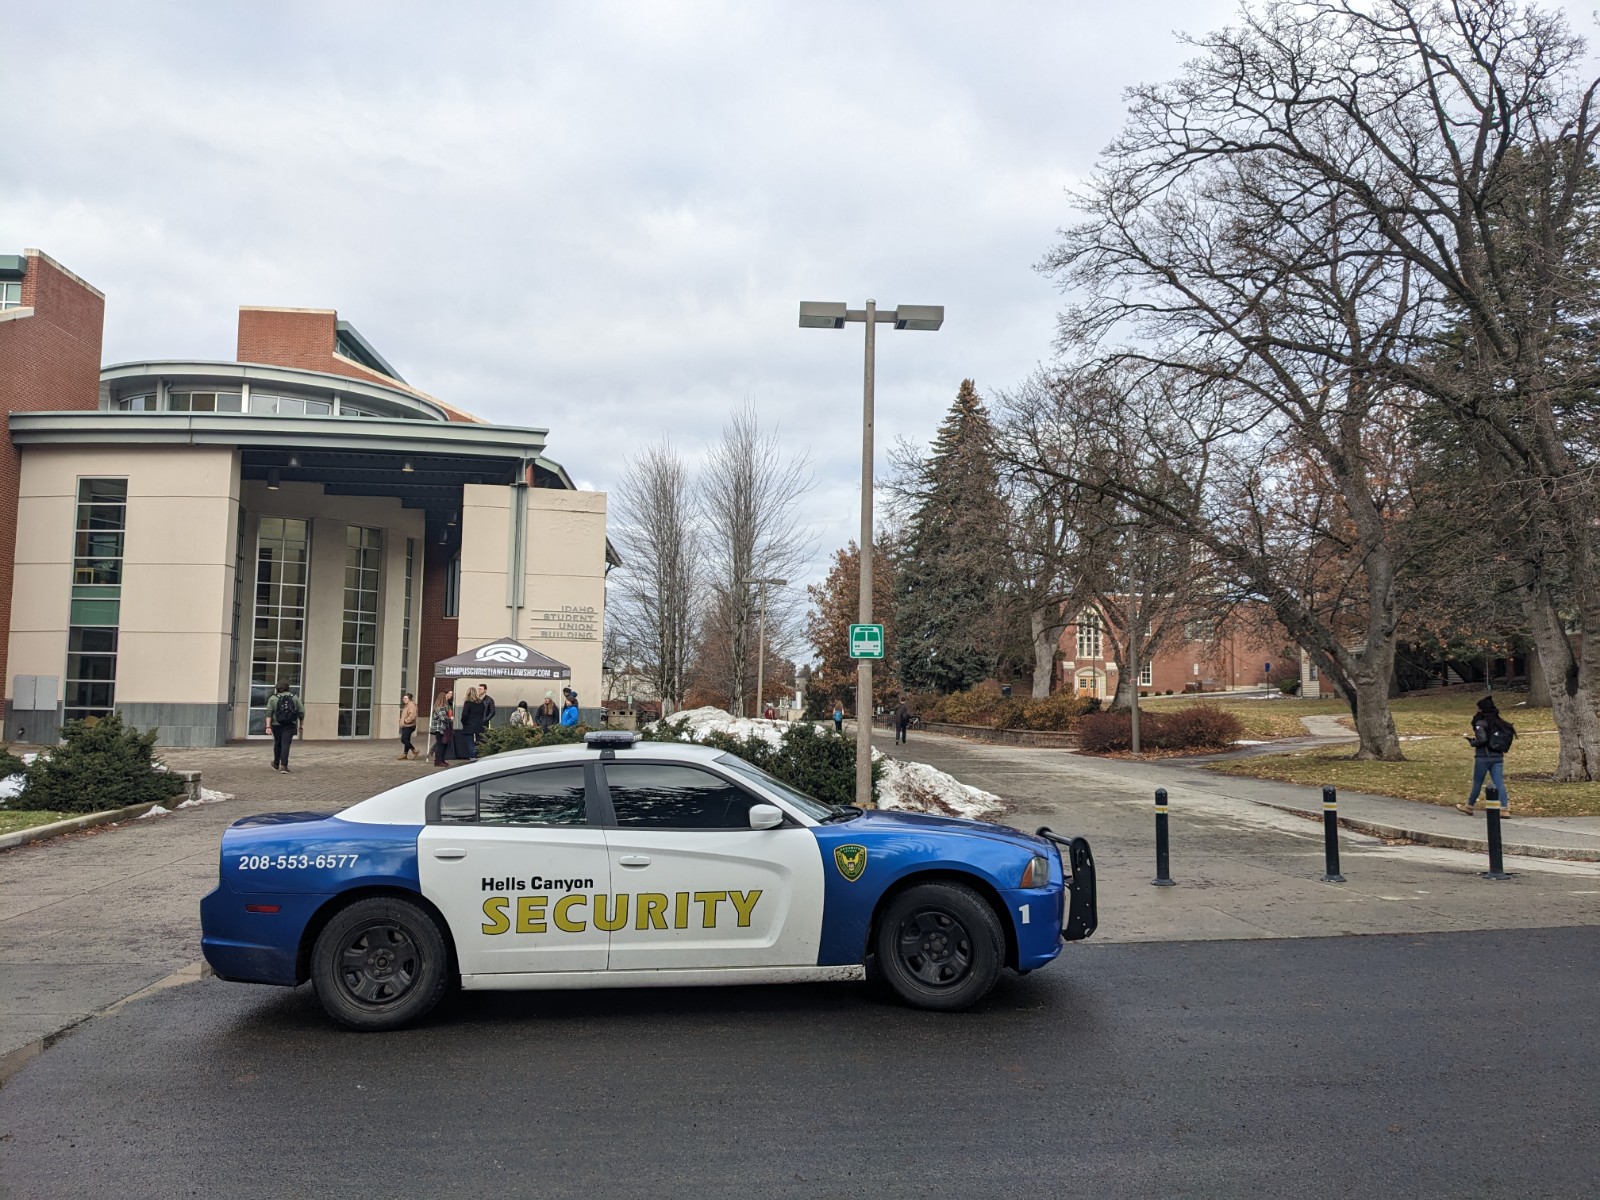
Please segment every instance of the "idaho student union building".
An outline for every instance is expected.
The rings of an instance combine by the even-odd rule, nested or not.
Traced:
[[[10,435],[0,446],[0,669],[5,681],[4,736],[12,741],[49,742],[65,720],[119,712],[136,727],[157,729],[163,744],[200,746],[265,735],[267,700],[279,680],[289,681],[307,708],[304,735],[313,739],[394,737],[401,692],[412,691],[427,714],[434,662],[508,636],[568,666],[582,702],[599,703],[605,573],[614,561],[605,535],[605,494],[581,491],[546,453],[546,430],[488,424],[411,386],[356,329],[328,309],[240,308],[235,361],[150,360],[101,366],[103,294],[38,250],[0,256],[0,395]],[[540,700],[549,685],[506,681],[492,688],[502,714],[519,699]]]

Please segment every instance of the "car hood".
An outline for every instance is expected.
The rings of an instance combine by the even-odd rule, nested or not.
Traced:
[[[968,836],[982,836],[1035,850],[1050,845],[1044,840],[1011,827],[973,819],[879,809],[867,811],[852,821],[828,826],[829,828],[858,830],[865,834],[871,832],[911,832]]]

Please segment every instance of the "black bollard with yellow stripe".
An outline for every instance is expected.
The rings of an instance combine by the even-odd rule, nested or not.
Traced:
[[[1168,819],[1168,795],[1165,789],[1157,788],[1155,792],[1156,832],[1156,876],[1151,882],[1156,886],[1175,886],[1175,881],[1170,877]]]
[[[1325,872],[1320,881],[1332,883],[1342,883],[1346,881],[1340,870],[1336,789],[1331,786],[1324,786],[1322,790],[1325,843]]]
[[[1511,875],[1504,870],[1502,838],[1500,823],[1502,804],[1498,790],[1491,784],[1486,790],[1485,803],[1486,810],[1489,862],[1489,870],[1481,874],[1483,878],[1497,881],[1512,879]]]

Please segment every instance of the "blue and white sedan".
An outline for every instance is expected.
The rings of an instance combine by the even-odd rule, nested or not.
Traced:
[[[1095,871],[1087,842],[981,822],[825,804],[720,750],[691,744],[636,742],[632,733],[591,733],[586,744],[505,753],[396,787],[330,816],[308,813],[262,815],[238,821],[223,835],[219,884],[201,904],[204,955],[225,980],[294,986],[310,980],[328,1014],[353,1029],[390,1030],[424,1017],[452,983],[467,989],[642,987],[880,978],[908,1003],[928,1009],[963,1010],[987,995],[1004,967],[1025,974],[1054,960],[1065,942],[1090,936],[1096,925]]]

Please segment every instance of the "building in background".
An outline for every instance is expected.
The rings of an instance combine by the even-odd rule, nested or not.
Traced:
[[[1185,621],[1175,636],[1168,636],[1150,659],[1142,664],[1139,683],[1141,694],[1154,695],[1189,692],[1213,692],[1259,688],[1275,682],[1286,670],[1299,671],[1299,654],[1285,632],[1261,609],[1250,609],[1220,623],[1206,616]],[[1108,700],[1115,694],[1120,667],[1107,621],[1097,608],[1089,607],[1065,629],[1060,640],[1057,687]],[[1286,662],[1286,651],[1295,658]]]
[[[11,434],[0,453],[0,607],[8,740],[50,741],[62,720],[119,711],[134,726],[157,729],[164,744],[207,745],[265,734],[265,701],[281,679],[302,695],[308,738],[393,737],[399,694],[410,690],[427,706],[434,662],[495,639],[512,637],[572,667],[573,685],[587,704],[599,705],[605,572],[613,560],[605,537],[605,495],[577,490],[564,470],[545,456],[546,430],[489,425],[410,386],[357,331],[330,309],[241,308],[235,362],[156,360],[99,366],[103,296],[46,256],[33,250],[0,260],[0,391]],[[493,690],[502,710],[544,690],[499,683]]]

